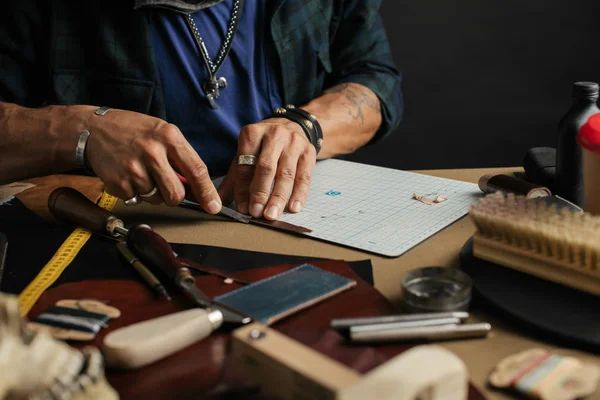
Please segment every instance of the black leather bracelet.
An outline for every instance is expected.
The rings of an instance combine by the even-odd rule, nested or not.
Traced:
[[[292,105],[286,105],[285,108],[288,112],[297,113],[299,114],[313,123],[317,136],[317,143],[320,149],[322,147],[323,139],[323,135],[321,127],[316,117],[312,114],[303,109],[296,107]]]
[[[264,119],[273,118],[285,118],[299,124],[305,133],[308,139],[315,148],[317,154],[319,153],[323,143],[322,132],[320,125],[315,117],[304,110],[296,108],[292,105],[288,105],[284,108],[277,108],[274,113]]]

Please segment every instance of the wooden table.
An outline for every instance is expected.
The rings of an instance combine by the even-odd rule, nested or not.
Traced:
[[[355,260],[371,259],[376,288],[395,304],[398,304],[401,292],[400,282],[405,273],[415,268],[426,266],[458,267],[460,250],[474,231],[474,226],[468,217],[458,221],[400,257],[387,258],[307,238],[299,237],[252,225],[245,225],[186,209],[144,204],[134,207],[126,207],[120,201],[113,211],[127,223],[143,222],[150,225],[170,242],[212,245],[249,250],[334,259]],[[572,355],[600,365],[600,356],[569,349],[560,348],[533,337],[524,336],[515,325],[509,326],[485,312],[479,311],[472,316],[473,321],[486,321],[492,324],[493,331],[487,339],[466,340],[440,343],[460,357],[467,365],[473,382],[489,399],[509,399],[507,395],[489,389],[486,383],[488,375],[501,358],[528,348],[538,346],[557,351],[565,355]],[[475,182],[485,173],[509,173],[521,170],[517,168],[498,168],[494,169],[474,169],[415,171],[425,174],[471,182]]]

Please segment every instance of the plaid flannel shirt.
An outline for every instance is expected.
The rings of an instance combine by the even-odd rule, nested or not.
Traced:
[[[0,100],[30,107],[39,107],[50,104],[72,105],[77,104],[102,105],[145,113],[165,119],[165,110],[158,71],[154,60],[148,24],[148,11],[134,10],[130,1],[85,2],[70,0],[21,0],[8,2],[0,19]],[[359,83],[369,88],[380,98],[383,121],[376,138],[384,137],[398,125],[402,114],[402,99],[400,87],[400,74],[394,66],[386,35],[379,14],[380,0],[265,0],[271,15],[270,34],[280,59],[274,70],[278,73],[285,103],[300,105],[318,97],[327,87],[346,82]]]

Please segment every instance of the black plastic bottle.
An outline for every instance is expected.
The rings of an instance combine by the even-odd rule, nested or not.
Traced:
[[[599,92],[599,84],[592,82],[578,82],[573,85],[573,104],[564,117],[560,120],[558,128],[558,137],[556,159],[556,175],[554,187],[554,193],[578,205],[583,207],[583,185],[581,149],[575,141],[580,128],[590,116],[600,112],[597,103]]]

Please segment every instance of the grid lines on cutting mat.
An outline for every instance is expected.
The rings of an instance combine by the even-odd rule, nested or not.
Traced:
[[[468,213],[469,206],[482,196],[476,184],[403,171],[332,159],[317,162],[314,172],[308,200],[303,210],[299,214],[285,213],[280,220],[312,229],[308,235],[328,241],[388,256],[398,256]],[[435,199],[439,195],[449,200],[431,205],[424,204],[412,198],[413,193]]]

